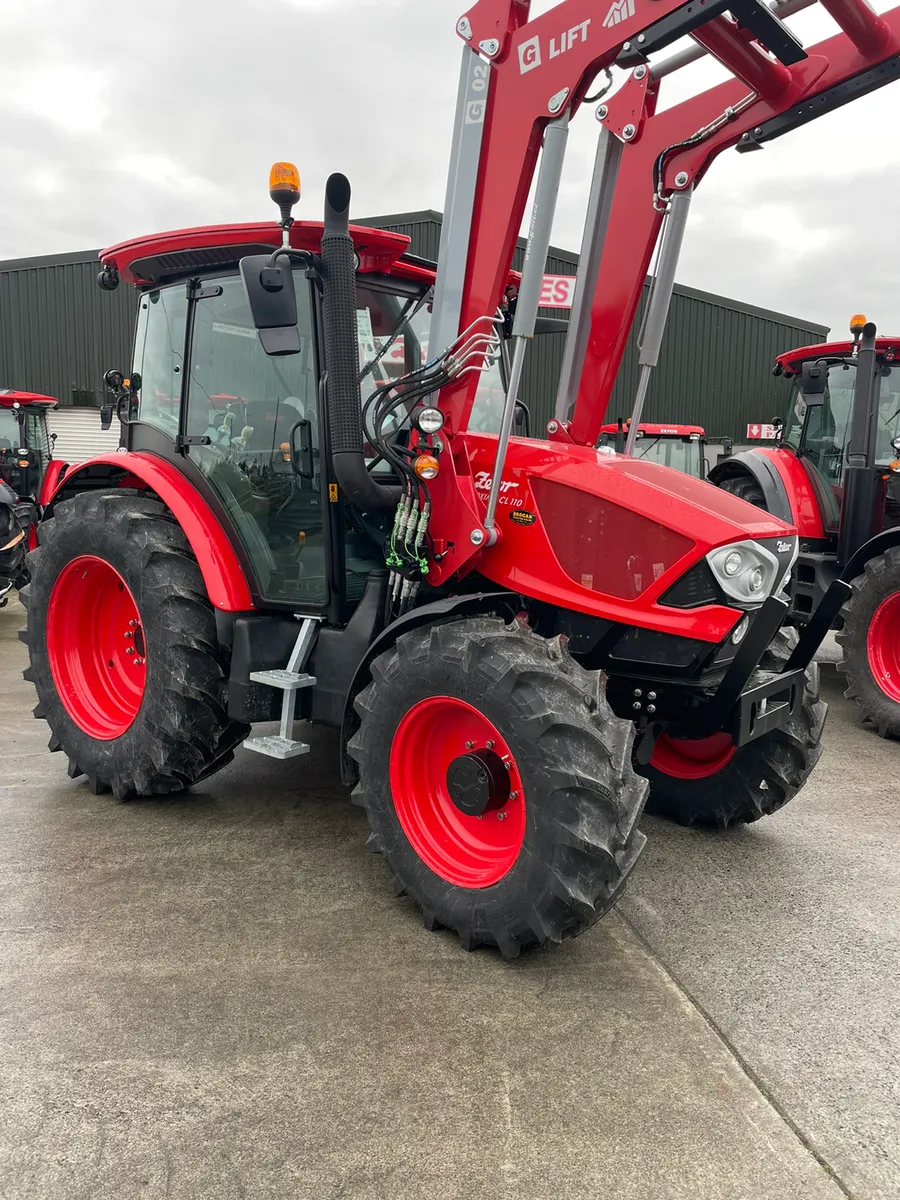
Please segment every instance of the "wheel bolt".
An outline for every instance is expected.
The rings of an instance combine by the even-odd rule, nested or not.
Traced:
[[[134,637],[133,631],[128,631],[124,632],[124,636],[126,639],[130,639]]]
[[[506,813],[501,811],[497,813],[498,820],[502,820],[506,819]]]
[[[504,766],[507,771],[511,771],[511,763],[509,762],[504,762]]]
[[[486,743],[486,748],[489,749],[493,749],[495,744],[496,743],[492,740],[488,740]]]
[[[137,626],[139,622],[135,619],[131,619],[129,622],[129,626],[133,628]]]
[[[639,711],[642,707],[641,703],[639,701],[635,701],[632,706],[634,711]]]
[[[510,800],[514,800],[518,799],[519,795],[518,791],[515,790],[510,792]]]
[[[475,742],[470,740],[465,743],[466,749],[471,751],[475,746]]]
[[[130,646],[126,648],[126,654],[130,655],[134,655],[135,653],[134,647]]]
[[[135,665],[139,665],[140,666],[144,665],[145,661],[143,658],[138,658],[134,660]]]

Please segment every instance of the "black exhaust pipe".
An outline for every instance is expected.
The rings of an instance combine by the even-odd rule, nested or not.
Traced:
[[[362,512],[382,512],[395,508],[399,497],[399,489],[387,487],[376,482],[367,470],[363,450],[364,436],[360,400],[355,251],[349,232],[350,183],[344,174],[330,175],[326,185],[323,235],[321,245],[324,332],[327,378],[326,397],[330,443],[335,475],[344,493]]]

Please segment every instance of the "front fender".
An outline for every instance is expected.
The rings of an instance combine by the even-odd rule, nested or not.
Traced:
[[[69,468],[45,502],[48,508],[78,492],[103,485],[104,472],[97,468],[106,468],[105,474],[111,487],[127,485],[132,481],[147,487],[169,508],[185,535],[198,562],[209,599],[215,608],[227,612],[246,612],[254,608],[250,589],[234,548],[212,510],[188,480],[169,462],[151,453],[143,452],[119,452],[99,456]]]
[[[854,554],[843,569],[840,578],[846,581],[850,582],[862,573],[868,561],[883,554],[889,549],[900,544],[900,528],[894,528],[878,534],[862,545]]]
[[[371,644],[356,670],[345,700],[341,729],[341,770],[343,782],[349,786],[355,781],[355,765],[346,754],[346,744],[354,730],[357,719],[353,705],[354,698],[371,679],[370,667],[373,660],[396,641],[401,634],[423,625],[460,617],[496,612],[512,619],[521,606],[516,592],[500,591],[447,597],[438,601],[417,608],[400,617],[385,628]]]

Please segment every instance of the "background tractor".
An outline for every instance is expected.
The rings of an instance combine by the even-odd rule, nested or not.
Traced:
[[[895,364],[900,338],[875,336],[875,328],[860,315],[851,322],[852,340],[799,348],[779,356],[774,371],[791,379],[788,410],[781,424],[781,442],[775,447],[744,452],[716,466],[710,477],[718,486],[796,525],[800,536],[800,550],[790,583],[790,619],[801,626],[810,620],[833,580],[841,574],[852,583],[852,593],[836,622],[848,695],[858,703],[863,719],[884,736],[900,737],[900,369]]]
[[[701,479],[706,478],[709,467],[705,452],[707,441],[705,431],[702,427],[693,425],[657,424],[640,423],[633,453],[636,457],[656,462]],[[628,423],[620,421],[615,424],[603,425],[598,446],[609,447],[619,452],[624,451]]]
[[[728,136],[763,127],[895,52],[893,28],[863,55],[852,42],[869,18],[861,0],[830,0],[829,11],[847,30],[810,57],[764,4],[748,3],[753,22],[739,31],[718,9],[666,1],[606,28],[577,0],[530,21],[528,0],[480,0],[456,25],[464,46],[438,269],[409,255],[406,237],[349,225],[350,183],[340,174],[326,182],[324,223],[294,221],[300,181],[290,164],[276,164],[269,184],[280,222],[212,227],[139,238],[102,253],[101,286],[135,285],[141,292],[132,371],[108,375],[124,447],[67,470],[45,509],[23,599],[36,708],[73,775],[117,796],[170,794],[212,777],[239,746],[287,761],[309,749],[294,733],[296,717],[340,729],[343,775],[370,822],[370,842],[431,927],[455,929],[464,947],[492,945],[508,956],[582,932],[613,905],[645,842],[637,826],[645,802],[683,822],[727,826],[774,813],[802,789],[819,756],[825,714],[812,655],[849,589],[837,578],[801,636],[781,629],[787,606],[780,596],[798,551],[793,526],[695,478],[641,458],[596,452],[609,392],[594,386],[598,358],[633,320],[646,272],[643,247],[614,239],[608,248],[631,298],[612,314],[599,303],[610,262],[602,247],[622,153],[640,138],[602,128],[559,398],[562,411],[541,440],[514,435],[519,383],[536,322],[569,122],[600,71],[693,33],[735,70],[740,102]],[[680,143],[691,169],[676,196],[667,183],[677,153],[657,173],[637,171],[626,202],[639,235],[669,217],[642,346],[642,389],[646,391],[693,179],[727,141]],[[530,229],[512,321],[500,307],[535,170]],[[568,27],[566,55],[540,57],[559,20]],[[251,724],[274,720],[280,730],[251,734]],[[747,77],[763,74],[747,101]]]
[[[8,525],[10,537],[16,529],[29,535],[37,518],[44,485],[51,491],[55,483],[57,471],[52,462],[52,440],[47,423],[48,413],[58,405],[53,397],[3,388],[0,392],[0,483],[5,485],[0,496],[0,505],[5,509],[0,530],[0,607],[5,606],[10,590],[25,581],[24,561],[20,552],[4,554],[2,544]]]

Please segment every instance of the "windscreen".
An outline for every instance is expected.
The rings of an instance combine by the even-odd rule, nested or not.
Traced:
[[[702,447],[700,441],[683,438],[643,436],[635,445],[634,457],[647,459],[699,478],[703,477],[702,462]]]

